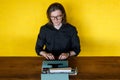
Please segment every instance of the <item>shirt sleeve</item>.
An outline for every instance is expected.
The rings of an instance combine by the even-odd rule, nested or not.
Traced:
[[[42,26],[38,35],[36,44],[35,49],[37,54],[39,55],[39,52],[43,51],[43,48],[45,44],[45,31]]]
[[[72,38],[72,50],[76,53],[76,57],[80,52],[81,50],[80,47],[80,40],[77,34],[77,32],[76,28],[74,28]]]

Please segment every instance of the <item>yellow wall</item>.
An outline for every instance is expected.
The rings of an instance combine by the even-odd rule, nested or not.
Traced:
[[[0,0],[0,56],[36,56],[35,50],[34,50],[38,32],[39,32],[39,27],[47,22],[46,13],[46,11],[49,5],[53,2],[59,2],[63,4],[65,8],[66,9],[68,22],[69,22],[77,27],[81,41],[81,48],[82,50],[80,55],[83,56],[120,56],[120,0]]]

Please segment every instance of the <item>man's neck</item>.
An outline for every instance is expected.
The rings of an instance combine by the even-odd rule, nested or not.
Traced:
[[[58,30],[61,28],[62,24],[63,23],[60,24],[56,26],[53,26]]]

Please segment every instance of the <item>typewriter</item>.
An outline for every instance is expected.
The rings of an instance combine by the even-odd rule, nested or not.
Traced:
[[[69,75],[77,75],[78,71],[77,73],[77,68],[73,68],[68,66],[68,61],[66,60],[54,60],[48,61],[50,60],[47,60],[43,61],[42,65],[41,76],[41,80],[69,80]]]

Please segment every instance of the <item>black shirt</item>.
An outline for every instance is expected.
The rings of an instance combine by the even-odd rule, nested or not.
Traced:
[[[79,38],[77,34],[77,31],[75,27],[67,23],[66,24],[62,24],[61,28],[58,30],[51,25],[50,24],[46,24],[40,28],[40,32],[39,32],[37,40],[35,49],[36,49],[37,54],[39,55],[40,50],[41,51],[45,51],[49,53],[51,53],[55,56],[59,56],[60,54],[64,52],[65,53],[70,52],[68,51],[73,51],[77,54],[75,55],[78,55],[80,51],[80,43]]]

